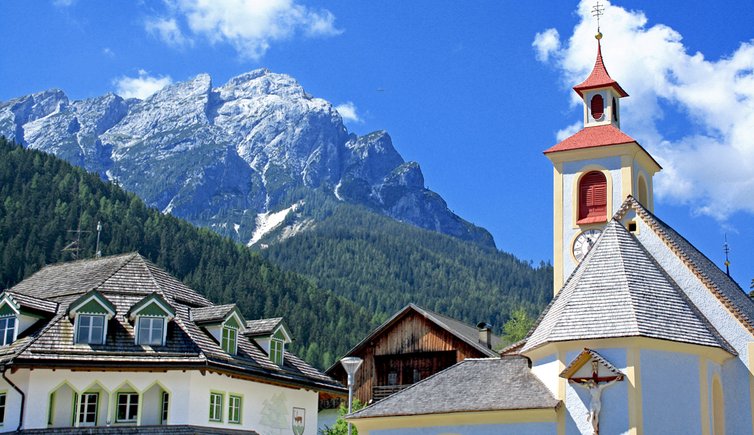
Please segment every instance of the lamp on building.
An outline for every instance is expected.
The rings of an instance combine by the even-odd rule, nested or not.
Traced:
[[[347,374],[347,381],[349,394],[348,401],[348,413],[350,414],[352,410],[353,390],[354,376],[363,362],[362,358],[356,357],[346,357],[340,361]],[[348,426],[348,435],[351,435],[351,424],[349,421]]]

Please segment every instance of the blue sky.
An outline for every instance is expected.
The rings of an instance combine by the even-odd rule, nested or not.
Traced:
[[[87,0],[28,1],[0,1],[5,32],[0,42],[0,100],[57,87],[76,100],[113,91],[137,96],[206,71],[218,86],[235,75],[260,67],[292,75],[312,94],[339,106],[350,130],[360,134],[386,129],[404,158],[420,162],[428,187],[440,193],[456,213],[492,232],[499,248],[535,262],[552,259],[551,164],[541,153],[580,122],[581,113],[570,87],[585,77],[594,61],[594,24],[587,12],[593,2],[473,2],[399,1],[356,2],[350,1],[256,0],[254,8],[245,8],[246,0],[189,0],[116,2]],[[632,96],[624,100],[622,127],[657,157],[666,169],[656,177],[656,213],[720,265],[725,233],[731,246],[733,276],[746,289],[754,276],[754,134],[754,29],[754,8],[747,2],[641,1],[609,3],[602,24],[604,56],[609,72]]]

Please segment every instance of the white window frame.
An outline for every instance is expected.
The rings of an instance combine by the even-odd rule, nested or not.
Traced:
[[[209,411],[209,422],[222,422],[223,420],[224,394],[220,392],[215,392],[210,392]]]
[[[103,314],[76,314],[75,331],[75,344],[104,344],[106,339],[107,327],[107,316]],[[102,318],[102,336],[99,342],[92,341],[92,321],[96,318]],[[88,331],[86,341],[82,341],[81,330],[83,326],[83,321],[84,317],[89,319]]]
[[[282,366],[284,362],[284,347],[285,343],[281,339],[271,338],[270,343],[270,360],[276,364]]]
[[[136,324],[136,344],[139,345],[162,346],[166,343],[166,318],[161,316],[157,317],[147,316],[138,316]],[[154,331],[154,325],[155,321],[161,321],[161,326],[160,343],[152,343],[150,340]],[[143,340],[142,333],[142,321],[149,322],[149,327],[147,328],[149,332],[146,342]]]
[[[237,354],[238,338],[238,329],[227,326],[223,326],[221,333],[221,346],[226,353],[233,355]],[[231,338],[231,333],[233,337],[233,347],[232,349],[229,347]],[[227,337],[225,336],[227,331]]]
[[[77,425],[82,427],[93,426],[97,426],[97,420],[99,408],[99,393],[95,392],[85,392],[80,395],[78,400],[77,421]],[[94,404],[95,408],[94,413],[94,422],[85,422],[82,417],[86,417],[87,414],[89,414],[86,410],[81,408],[90,405],[91,403],[90,397],[94,397]]]
[[[115,419],[116,423],[133,423],[137,422],[138,417],[139,413],[139,394],[134,392],[119,392],[116,396],[116,400]],[[121,396],[126,396],[128,397],[125,404],[126,414],[126,418],[121,419],[120,417],[121,399],[120,401]],[[135,396],[136,411],[134,415],[131,415],[131,408],[134,403],[133,399]]]
[[[0,346],[6,346],[12,344],[15,340],[17,336],[18,320],[16,316],[8,316],[0,318],[0,325],[2,325],[0,328]],[[7,326],[12,320],[13,324],[12,329]],[[8,332],[11,331],[11,337],[8,337]],[[7,340],[10,338],[10,341]]]
[[[237,424],[241,424],[242,418],[242,408],[243,400],[242,396],[234,394],[229,394],[228,407],[228,423]]]

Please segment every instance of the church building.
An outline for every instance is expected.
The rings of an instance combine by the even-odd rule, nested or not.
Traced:
[[[703,434],[753,434],[754,426],[754,304],[738,284],[671,227],[654,214],[653,177],[662,167],[640,144],[621,130],[620,101],[629,95],[608,73],[603,60],[598,32],[596,61],[590,76],[573,88],[583,100],[583,129],[544,152],[554,167],[554,296],[524,340],[503,351],[502,357],[462,361],[446,370],[349,416],[361,435],[434,434]]]

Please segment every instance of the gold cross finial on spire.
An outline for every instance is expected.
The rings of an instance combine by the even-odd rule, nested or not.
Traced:
[[[603,37],[600,31],[600,18],[604,13],[605,7],[599,2],[601,1],[597,0],[591,11],[593,16],[597,18],[597,29],[598,31],[595,37],[599,40]]]

